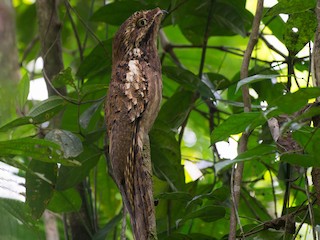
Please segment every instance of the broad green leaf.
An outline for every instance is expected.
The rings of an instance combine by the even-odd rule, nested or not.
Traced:
[[[318,143],[319,145],[320,139],[320,132],[318,128],[314,128],[307,126],[303,126],[303,127],[297,130],[292,133],[292,137],[296,140],[306,153],[308,153],[316,157],[320,156],[320,149]]]
[[[181,85],[186,89],[192,91],[196,90],[200,82],[200,78],[188,70],[177,67],[169,66],[163,66],[162,69],[163,74],[167,76],[169,78],[175,81]]]
[[[223,75],[217,73],[207,72],[208,73],[204,73],[213,85],[215,90],[223,90],[227,88],[231,83],[229,79],[228,79]]]
[[[23,224],[34,230],[37,228],[35,219],[32,216],[29,207],[23,202],[17,200],[11,199],[0,198],[0,208],[1,212],[7,212],[15,218],[17,219]]]
[[[25,74],[20,81],[18,87],[18,91],[17,98],[20,109],[24,109],[23,108],[27,100],[29,92],[30,80],[28,74]]]
[[[204,194],[195,196],[194,198],[187,203],[187,207],[198,205],[200,205],[203,203],[203,199],[208,199],[215,202],[214,203],[214,204],[218,204],[221,203],[227,199],[229,199],[228,198],[230,194],[230,189],[226,187],[222,187],[218,188],[209,193]]]
[[[31,116],[33,120],[32,124],[34,122],[42,122],[50,120],[53,116],[59,112],[66,104],[66,102],[61,98],[57,96],[52,96],[49,98],[41,102],[32,108],[28,114],[26,115]]]
[[[56,189],[59,190],[65,190],[67,189],[75,186],[83,180],[89,173],[92,168],[96,165],[99,160],[102,153],[101,150],[98,149],[94,147],[88,147],[84,146],[84,151],[74,159],[81,163],[81,166],[73,167],[65,166],[61,166],[59,170],[59,175],[57,181]]]
[[[57,164],[52,163],[48,163],[34,160],[31,160],[29,164],[28,169],[26,176],[26,202],[30,208],[33,216],[35,219],[39,219],[42,215],[48,204],[53,195],[54,187],[56,181],[57,173]]]
[[[6,131],[15,127],[16,127],[29,124],[37,124],[45,122],[49,120],[58,113],[62,110],[67,103],[62,98],[55,96],[50,97],[50,98],[39,103],[30,110],[26,117],[22,117],[14,120],[0,127],[0,131]]]
[[[245,131],[253,129],[258,126],[266,122],[266,120],[262,113],[256,112],[249,112],[247,113],[233,114],[227,119],[214,129],[212,133],[211,134],[211,144],[227,139],[230,135],[238,134]]]
[[[240,80],[237,84],[236,91],[238,91],[242,86],[247,84],[256,82],[268,79],[273,79],[279,76],[280,75],[262,75],[258,74],[258,75],[251,76]]]
[[[65,158],[75,157],[79,155],[83,150],[83,146],[81,141],[76,135],[71,132],[66,130],[54,129],[52,130],[46,134],[45,139],[46,139],[55,143],[59,145],[63,151],[63,154]]]
[[[307,104],[308,100],[320,96],[320,88],[319,88],[313,87],[315,88],[302,88],[300,89],[296,92],[292,93],[288,93],[279,97],[270,103],[271,108],[273,106],[280,108],[278,109],[284,112],[284,113],[291,114],[299,110],[304,106]]]
[[[147,4],[144,2],[132,0],[130,3],[127,1],[118,1],[108,4],[103,7],[102,7],[96,12],[95,12],[91,18],[91,20],[96,21],[100,21],[105,22],[112,25],[120,25],[129,17],[136,11],[139,11],[143,9],[151,9],[150,4]]]
[[[103,41],[104,42],[98,44],[84,59],[81,63],[77,72],[76,75],[81,78],[86,78],[93,75],[103,72],[106,74],[107,73],[111,71],[112,48],[112,39],[107,39],[109,40]]]
[[[214,92],[215,90],[213,85],[206,76],[208,75],[205,75],[200,81],[199,77],[190,71],[178,67],[168,66],[164,66],[162,69],[164,75],[180,84],[185,89],[193,92],[198,91],[202,97],[214,97]]]
[[[0,141],[0,156],[3,157],[21,156],[31,160],[32,159],[50,163],[59,163],[67,165],[75,166],[79,166],[80,164],[79,162],[73,159],[65,159],[61,150],[60,146],[55,143],[43,139],[24,138],[20,139],[4,141]]]
[[[87,109],[82,113],[79,119],[79,122],[82,128],[86,129],[87,128],[92,117],[94,113],[96,113],[99,108],[104,101],[104,99],[101,99],[103,100],[97,102],[93,104]]]
[[[217,173],[226,168],[238,162],[248,161],[253,160],[258,160],[265,159],[266,157],[274,159],[274,155],[276,151],[276,146],[272,145],[269,145],[261,144],[256,147],[248,150],[245,152],[238,155],[235,159],[231,160],[220,161],[214,165],[215,169]]]
[[[179,225],[190,219],[193,219],[198,218],[206,222],[213,222],[218,220],[224,217],[226,213],[226,211],[224,207],[211,205],[212,206],[206,206],[197,210],[194,211],[186,215],[184,218],[177,222]]]
[[[220,0],[220,1],[213,1],[212,11],[209,13],[211,1],[204,1],[201,5],[196,1],[189,1],[182,5],[179,10],[175,15],[176,17],[176,21],[185,37],[194,44],[202,44],[206,25],[209,19],[208,15],[211,14],[211,22],[208,24],[209,28],[208,30],[209,36],[228,36],[238,34],[242,36],[246,36],[246,33],[251,24],[252,15],[246,10],[244,6],[240,6],[237,1]]]
[[[189,201],[193,198],[192,197],[189,193],[183,192],[166,192],[162,193],[156,196],[156,198],[163,199],[178,200],[182,200]]]
[[[273,16],[281,14],[279,13],[290,14],[304,12],[304,14],[307,10],[311,9],[314,9],[316,5],[316,0],[303,0],[305,1],[297,0],[281,0],[274,6],[269,10],[267,14]]]
[[[320,167],[320,158],[312,155],[307,154],[287,153],[288,154],[283,154],[280,159],[281,159],[281,161],[289,163],[294,165],[298,165],[302,167],[308,168],[309,167]]]
[[[182,191],[185,185],[184,182],[184,172],[183,167],[181,164],[181,160],[180,149],[179,144],[175,137],[174,133],[167,124],[164,123],[157,120],[150,133],[151,153],[151,157],[154,167],[154,174],[162,180],[167,181],[171,188],[177,191],[178,190]]]
[[[50,210],[57,213],[75,212],[80,210],[82,202],[80,195],[75,189],[70,189],[63,191],[59,191],[55,190],[53,193],[52,199],[50,201],[47,207]]]
[[[169,126],[172,131],[176,132],[185,120],[189,113],[193,104],[195,95],[194,92],[189,91],[181,89],[178,89],[173,96],[170,97],[162,106],[158,116],[159,121],[165,122]]]
[[[309,41],[313,40],[315,31],[317,26],[317,21],[315,13],[312,11],[307,11],[305,12],[295,13],[290,15],[288,20],[286,23],[284,31],[284,43],[288,50],[293,56],[297,54]]]

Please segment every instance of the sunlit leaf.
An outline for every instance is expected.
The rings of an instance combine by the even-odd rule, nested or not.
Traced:
[[[237,91],[244,85],[260,81],[268,79],[273,79],[279,76],[280,75],[253,75],[255,76],[251,76],[240,80],[237,84],[236,91]]]
[[[270,104],[270,106],[275,106],[285,113],[290,114],[291,114],[299,110],[304,106],[307,104],[308,100],[320,96],[320,88],[301,88],[296,92],[292,93],[288,93],[284,95],[279,96],[278,98],[273,100]]]
[[[266,120],[263,115],[259,112],[248,112],[244,113],[236,114],[230,116],[230,117],[215,128],[211,134],[211,143],[213,144],[219,141],[221,141],[226,139],[231,135],[237,134],[254,128],[266,122]]]
[[[28,74],[25,74],[20,81],[18,87],[18,91],[17,98],[20,109],[22,109],[25,104],[26,103],[29,92],[30,78],[29,80]]]
[[[281,13],[290,14],[304,12],[304,14],[307,10],[311,9],[314,9],[316,5],[316,0],[307,0],[303,1],[297,0],[281,0],[274,6],[269,10],[267,14],[273,16],[277,15]]]
[[[0,141],[0,156],[4,157],[19,156],[25,157],[31,160],[32,159],[52,163],[59,163],[67,165],[78,166],[81,164],[79,162],[73,159],[65,159],[61,150],[60,146],[55,143],[43,139],[23,138],[21,139],[12,140],[4,141]]]

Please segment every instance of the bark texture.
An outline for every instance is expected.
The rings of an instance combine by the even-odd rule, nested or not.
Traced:
[[[0,101],[1,105],[0,112],[0,125],[1,125],[10,120],[16,115],[16,100],[15,98],[17,89],[17,85],[20,78],[19,70],[18,55],[16,46],[15,25],[14,11],[10,1],[6,0],[0,2]]]

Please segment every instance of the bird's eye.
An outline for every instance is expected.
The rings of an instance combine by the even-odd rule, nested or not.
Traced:
[[[143,18],[142,18],[137,21],[137,25],[138,27],[142,27],[147,25],[147,19]]]

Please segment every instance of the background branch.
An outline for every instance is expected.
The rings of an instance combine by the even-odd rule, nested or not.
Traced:
[[[230,227],[229,240],[232,240],[236,238],[237,222],[238,220],[240,227],[242,235],[243,233],[238,214],[238,209],[240,197],[241,184],[242,180],[242,176],[244,167],[244,163],[243,162],[235,164],[233,168],[233,181],[231,184],[232,208],[230,219]],[[249,66],[251,55],[259,37],[259,30],[260,22],[262,17],[263,9],[263,0],[258,0],[257,7],[255,15],[253,22],[252,29],[247,47],[245,52],[242,64],[240,74],[240,80],[248,77]],[[251,112],[251,103],[248,86],[244,85],[242,88],[242,92],[244,105],[244,112]],[[245,131],[240,139],[238,152],[241,153],[245,152],[247,149],[247,145],[249,133]]]

